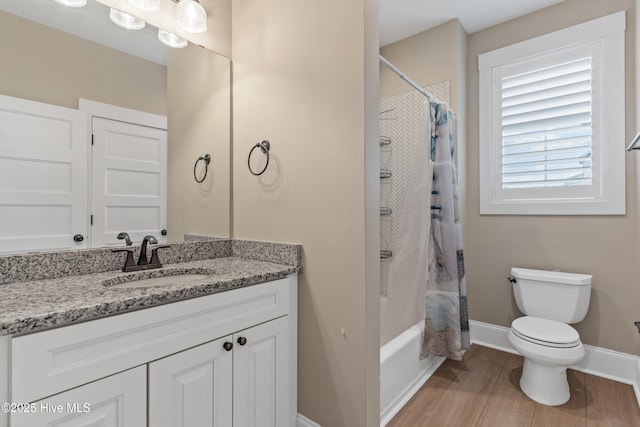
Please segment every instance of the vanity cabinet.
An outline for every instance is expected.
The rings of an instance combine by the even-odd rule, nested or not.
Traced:
[[[16,412],[11,414],[11,427],[26,427],[45,426],[68,427],[111,427],[146,426],[146,369],[143,365],[130,370],[96,381],[25,406],[23,412]]]
[[[287,425],[289,396],[288,387],[289,379],[288,356],[288,319],[282,317],[179,353],[149,364],[149,425],[156,427],[200,427],[204,426],[221,427],[275,427]]]
[[[289,347],[289,335],[287,330],[288,324],[281,318],[243,331],[239,334],[234,335],[234,364],[233,368],[234,376],[233,392],[234,408],[233,427],[276,427],[296,424],[287,424],[291,389],[289,385],[291,380],[298,380],[290,378],[290,372],[286,355]],[[242,338],[246,339],[246,344],[242,346]]]
[[[10,402],[34,402],[37,413],[0,414],[0,427],[81,426],[97,425],[127,427],[153,426],[290,427],[295,426],[297,409],[297,275],[292,275],[283,279],[126,313],[50,330],[10,338],[10,345],[0,345],[0,352],[6,350],[7,369],[0,369],[0,397],[5,394]],[[39,410],[48,404],[62,404],[66,410],[56,415]],[[81,408],[70,412],[65,408],[76,401]],[[88,412],[80,411],[85,403],[91,408]]]
[[[197,427],[202,426],[221,427],[233,425],[233,396],[232,392],[233,382],[233,354],[223,348],[224,343],[230,340],[230,336],[179,353],[149,364],[149,426],[160,427]]]

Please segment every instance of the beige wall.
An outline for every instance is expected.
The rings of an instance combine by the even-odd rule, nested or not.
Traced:
[[[230,60],[203,48],[190,44],[186,49],[169,49],[168,56],[167,91],[168,95],[168,175],[171,179],[168,183],[168,241],[182,241],[185,233],[210,235],[220,237],[230,237],[230,117],[231,101],[230,94],[231,72]],[[200,184],[195,181],[193,171],[196,160],[207,153],[211,155],[211,163],[205,180]],[[197,170],[199,180],[204,176],[204,162],[200,161]]]
[[[465,231],[467,272],[470,317],[475,320],[506,326],[519,315],[506,279],[512,266],[545,269],[559,269],[593,275],[593,288],[590,308],[585,320],[576,326],[584,343],[638,355],[640,339],[633,322],[640,319],[638,304],[640,300],[638,197],[638,186],[636,180],[636,153],[627,154],[626,192],[627,196],[627,214],[623,216],[479,216],[478,155],[478,79],[477,56],[482,53],[621,10],[627,9],[626,56],[626,141],[610,141],[622,150],[635,133],[635,85],[634,81],[635,59],[634,50],[635,20],[634,2],[630,0],[567,0],[562,3],[509,22],[470,35],[468,39],[467,90],[467,107],[468,139],[467,214]]]
[[[378,183],[379,163],[375,154],[364,147],[377,150],[377,96],[375,82],[377,75],[377,0],[306,2],[291,0],[234,0],[233,5],[233,237],[301,243],[304,248],[304,272],[300,274],[299,297],[299,412],[324,426],[339,427],[379,426],[378,289],[378,225],[372,212],[378,212]],[[252,146],[265,138],[271,141],[271,164],[262,177],[252,176],[247,169],[247,155]]]
[[[73,108],[78,108],[78,97],[162,115],[167,115],[166,86],[166,67],[153,63],[0,11],[0,61],[0,93],[6,95]]]
[[[365,175],[364,191],[365,197],[365,276],[364,290],[365,296],[364,306],[365,372],[364,389],[355,391],[365,395],[365,426],[379,426],[380,416],[380,269],[380,183],[379,175],[380,167],[379,128],[379,26],[379,3],[374,0],[364,0],[364,87]]]
[[[438,26],[381,48],[380,54],[397,67],[419,85],[424,86],[447,80],[451,80],[451,106],[455,112],[459,110],[460,84],[464,82],[464,73],[460,75],[459,65],[461,61],[459,53],[459,45],[466,42],[466,35],[458,20],[454,19]],[[380,97],[386,97],[413,90],[410,86],[381,63],[380,68]]]

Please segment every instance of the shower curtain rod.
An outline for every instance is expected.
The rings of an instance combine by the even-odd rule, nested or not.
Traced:
[[[392,71],[409,84],[417,90],[428,98],[430,101],[433,97],[431,94],[421,87],[407,76],[406,74],[401,71],[390,62],[381,55],[379,55],[379,60]]]

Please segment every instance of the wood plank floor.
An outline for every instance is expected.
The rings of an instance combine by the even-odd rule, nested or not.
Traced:
[[[552,407],[538,404],[525,396],[520,389],[519,382],[522,370],[523,357],[480,346],[472,345],[461,361],[446,360],[401,411],[393,418],[387,427],[543,427],[640,427],[640,412],[636,398],[631,386],[572,370],[567,371],[571,394],[571,399],[564,406]]]

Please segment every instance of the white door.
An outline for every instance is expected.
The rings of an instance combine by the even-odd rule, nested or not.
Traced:
[[[140,242],[145,235],[153,235],[161,242],[166,241],[161,231],[166,229],[167,141],[166,130],[113,120],[94,117],[92,121],[93,141],[93,179],[92,202],[93,209],[92,246],[98,247],[123,243],[115,238],[119,232],[127,232],[133,241]]]
[[[289,359],[288,320],[286,316],[262,324],[234,334],[234,354],[233,371],[234,375],[233,402],[233,427],[283,427],[290,426],[289,407]]]
[[[87,163],[87,114],[81,111],[0,95],[0,253],[34,250],[52,250],[87,247],[88,220]]]
[[[146,413],[146,365],[135,368],[50,397],[34,403],[29,407],[33,412],[11,413],[11,427],[125,427],[139,427],[147,425]]]
[[[224,349],[224,344],[231,341],[231,335],[173,355],[149,364],[149,425],[155,427],[229,427],[235,425],[232,421],[232,390],[233,384],[232,375],[233,351]]]

